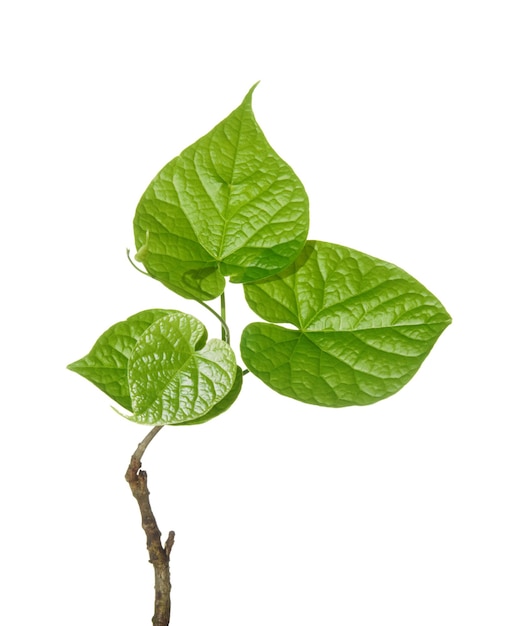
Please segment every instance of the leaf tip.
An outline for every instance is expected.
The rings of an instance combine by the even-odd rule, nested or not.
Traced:
[[[259,80],[251,87],[246,96],[244,100],[245,103],[250,103],[251,105],[252,96],[254,91],[259,84],[260,82],[260,80]]]
[[[66,365],[66,369],[68,370],[76,373],[77,371],[77,367],[78,361],[76,361]]]

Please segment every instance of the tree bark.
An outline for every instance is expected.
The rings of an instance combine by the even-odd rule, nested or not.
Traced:
[[[173,546],[175,535],[174,531],[170,531],[163,547],[161,540],[161,534],[151,508],[146,472],[141,469],[141,459],[148,445],[163,426],[159,426],[152,429],[145,438],[138,446],[130,461],[125,477],[138,504],[142,520],[142,526],[146,535],[146,540],[150,563],[153,565],[155,577],[155,591],[154,614],[152,620],[153,626],[168,626],[170,621],[171,602],[170,597],[171,588],[169,563],[171,550]]]

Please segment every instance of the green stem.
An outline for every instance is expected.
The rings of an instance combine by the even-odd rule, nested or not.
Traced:
[[[225,293],[224,290],[220,297],[221,307],[221,318],[224,323],[222,327],[222,340],[230,344],[229,331],[227,333],[226,331],[228,328],[226,322],[226,308]]]
[[[223,341],[226,341],[229,345],[230,341],[230,332],[228,327],[224,318],[205,302],[203,301],[197,300],[195,301],[203,306],[219,320],[221,324],[221,334]],[[221,297],[221,305],[222,303],[222,295]]]
[[[229,328],[226,322],[226,314],[225,295],[223,291],[221,295],[221,314],[217,313],[214,309],[205,302],[200,300],[195,300],[215,316],[221,324],[221,339],[230,345],[230,333]],[[135,269],[141,273],[151,278],[154,278],[147,272],[138,267],[131,258],[129,247],[126,250],[128,260]]]

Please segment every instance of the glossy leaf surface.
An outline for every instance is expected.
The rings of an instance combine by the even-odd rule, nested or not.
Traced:
[[[200,300],[214,299],[223,292],[227,275],[233,283],[253,281],[275,274],[290,264],[299,254],[305,242],[308,229],[308,200],[303,186],[293,171],[272,149],[255,119],[252,108],[252,88],[240,106],[206,135],[189,147],[164,167],[150,184],[139,203],[134,220],[135,241],[139,259],[151,275],[182,296]]]
[[[192,316],[177,311],[158,319],[139,338],[130,358],[128,375],[133,414],[130,419],[141,423],[154,424],[180,424],[202,418],[228,395],[234,385],[237,373],[237,367],[234,353],[228,344],[218,339],[212,339],[206,343],[207,333],[203,324]]]
[[[208,412],[202,417],[186,422],[181,423],[184,425],[194,425],[203,423],[208,421],[227,411],[233,404],[241,392],[243,380],[243,375],[241,367],[237,367],[234,383],[229,393]]]
[[[351,249],[333,244],[313,241],[308,243],[294,264],[276,276],[244,287],[247,301],[254,311],[269,322],[292,324],[296,329],[265,323],[254,323],[247,326],[241,338],[241,354],[248,368],[275,391],[304,402],[333,407],[370,404],[394,394],[412,378],[451,319],[441,303],[422,285],[403,270],[389,263]]]
[[[160,309],[151,309],[136,314],[121,322],[115,324],[102,334],[88,354],[72,364],[68,365],[68,369],[79,374],[97,386],[116,402],[126,409],[131,411],[131,402],[128,381],[128,362],[137,340],[154,321],[170,313],[172,311]]]

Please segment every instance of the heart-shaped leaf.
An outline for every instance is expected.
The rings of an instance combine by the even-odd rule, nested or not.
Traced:
[[[79,374],[97,386],[115,401],[127,410],[132,410],[128,381],[128,362],[137,340],[154,321],[172,312],[168,310],[158,309],[151,309],[135,314],[124,321],[118,322],[101,335],[89,353],[81,359],[67,366],[70,370]]]
[[[265,383],[277,392],[304,402],[333,407],[370,404],[394,394],[412,378],[451,319],[441,303],[422,285],[403,270],[389,263],[351,249],[334,244],[310,241],[292,266],[275,276],[244,287],[246,299],[256,313],[270,322],[292,323],[298,330],[265,323],[252,323],[245,328],[241,341],[241,354],[248,368]]]
[[[206,344],[207,333],[203,324],[193,316],[176,311],[157,320],[139,338],[130,358],[128,372],[133,414],[130,419],[139,423],[156,424],[180,424],[202,418],[227,396],[235,383],[237,368],[234,353],[227,343],[218,339],[212,339]]]
[[[223,292],[227,275],[234,282],[249,282],[275,274],[290,264],[299,254],[305,242],[308,229],[308,200],[303,186],[293,171],[272,149],[255,119],[251,103],[254,86],[239,107],[207,134],[166,165],[152,181],[138,204],[134,221],[135,240],[139,258],[151,275],[182,296],[199,300],[212,300]]]

